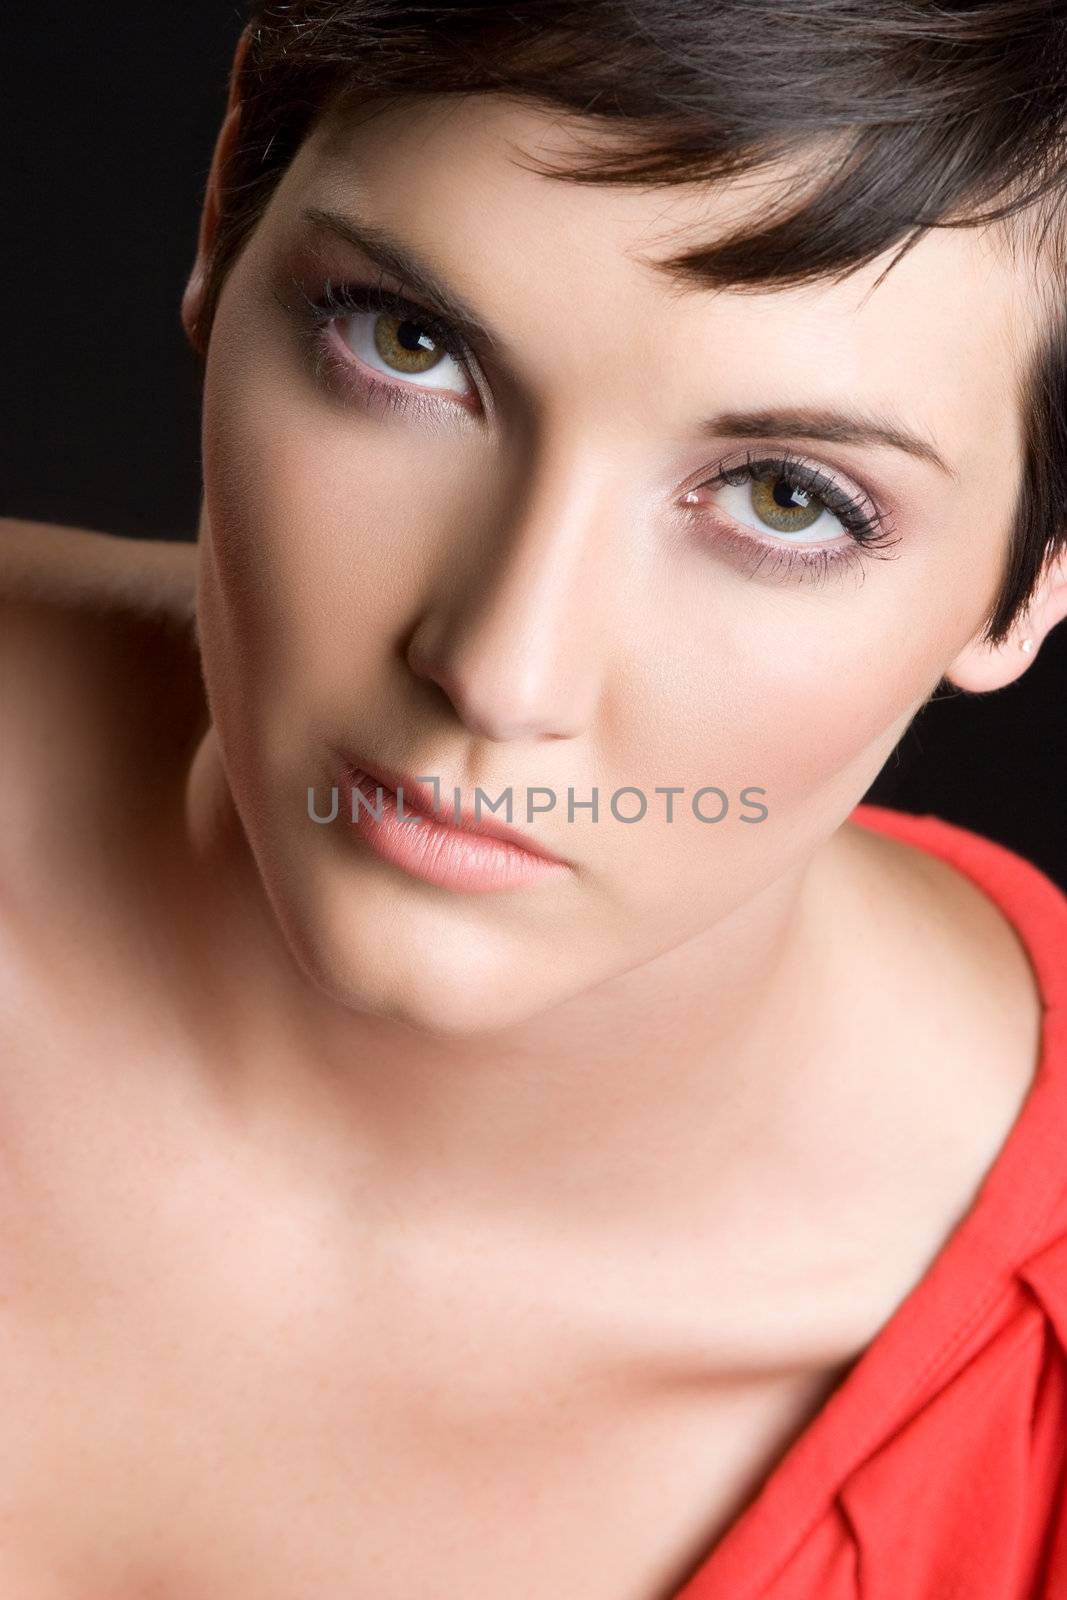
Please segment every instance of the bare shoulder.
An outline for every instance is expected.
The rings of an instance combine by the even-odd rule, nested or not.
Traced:
[[[195,631],[195,546],[161,541],[141,541],[52,524],[0,519],[0,744],[4,752],[5,780],[0,789],[0,886],[6,908],[18,891],[45,892],[39,876],[45,861],[74,865],[77,849],[94,838],[94,819],[104,816],[118,789],[149,781],[153,768],[203,721],[204,710]]]
[[[912,940],[939,951],[942,977],[954,964],[961,973],[978,970],[986,980],[993,974],[1018,982],[1031,993],[1034,981],[1029,959],[1017,930],[1002,910],[976,881],[932,852],[886,834],[851,823],[842,831],[849,844],[869,869],[868,888],[872,896],[877,885],[883,910],[892,899]]]
[[[880,1326],[915,1286],[974,1202],[982,1182],[997,1159],[1031,1091],[1040,1054],[1043,1022],[1041,997],[1025,945],[1014,925],[974,878],[919,846],[850,822],[838,828],[821,888],[834,910],[833,934],[844,1024],[839,1053],[850,1069],[834,1086],[839,1099],[825,1127],[840,1127],[849,1182],[848,1209],[865,1224],[854,1233],[860,1254],[847,1259],[842,1318],[861,1315],[860,1332]],[[870,1238],[881,1241],[872,1254]]]
[[[927,1042],[943,1063],[959,1055],[972,1101],[983,1077],[997,1116],[1016,1113],[1031,1085],[1042,1037],[1042,1000],[1033,966],[1019,932],[996,902],[969,876],[931,852],[863,827],[851,825],[843,831],[860,867],[858,876],[868,913],[876,914],[892,945],[901,955],[897,990],[907,995],[903,1014],[922,1018]],[[964,1048],[954,1052],[952,1043],[963,1040]]]
[[[37,608],[42,618],[69,619],[106,614],[115,619],[152,618],[177,625],[191,621],[194,612],[196,546],[186,542],[124,538],[102,532],[44,522],[0,517],[0,603],[6,612],[19,607]]]

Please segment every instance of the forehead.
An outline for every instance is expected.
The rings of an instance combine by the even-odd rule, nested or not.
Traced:
[[[911,414],[918,432],[932,429],[965,471],[969,451],[983,439],[1019,450],[1018,384],[1042,328],[1042,311],[1029,268],[993,229],[935,229],[918,241],[879,283],[893,250],[837,282],[824,280],[786,289],[711,290],[664,270],[663,263],[680,252],[765,221],[769,203],[801,200],[815,169],[803,156],[714,186],[637,187],[578,184],[545,176],[538,164],[569,161],[604,142],[603,130],[572,116],[493,95],[415,97],[328,115],[314,127],[275,196],[281,216],[292,223],[311,205],[368,218],[408,241],[466,301],[479,307],[539,380],[583,383],[589,400],[591,362],[610,372],[616,403],[639,372],[645,391],[669,375],[672,394],[684,410],[694,384],[729,387],[731,404],[789,400],[849,396]]]

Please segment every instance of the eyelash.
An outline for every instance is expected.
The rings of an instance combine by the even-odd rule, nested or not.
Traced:
[[[831,476],[809,462],[789,454],[761,456],[749,451],[738,465],[720,467],[716,473],[695,485],[694,490],[726,485],[736,486],[770,477],[816,497],[838,519],[849,534],[849,544],[832,546],[790,547],[760,537],[755,532],[738,535],[728,528],[724,534],[728,541],[750,564],[752,574],[763,571],[769,576],[784,574],[816,580],[858,565],[871,558],[887,559],[890,548],[900,542],[888,513],[847,493]]]
[[[829,547],[787,547],[751,534],[724,529],[723,537],[750,567],[751,574],[785,575],[806,580],[819,579],[859,565],[872,558],[886,559],[889,548],[899,542],[887,513],[851,495],[823,470],[793,455],[759,456],[750,451],[739,464],[723,466],[693,487],[698,490],[723,485],[736,486],[770,476],[818,498],[850,534],[848,544]],[[326,337],[331,323],[347,315],[370,312],[415,321],[470,373],[474,360],[468,345],[447,322],[401,292],[376,282],[326,280],[321,294],[314,298],[295,276],[291,281],[300,298],[317,379],[336,378],[347,395],[358,387],[361,396],[390,411],[440,422],[441,403],[432,397],[437,391],[380,380],[367,370],[354,380],[350,365]]]
[[[373,312],[418,323],[455,360],[470,372],[475,360],[467,344],[448,323],[401,292],[387,288],[383,282],[334,281],[327,279],[320,295],[312,297],[296,277],[291,281],[300,298],[317,379],[329,376],[339,382],[345,395],[354,391],[387,409],[403,415],[415,414],[431,421],[440,421],[441,403],[433,398],[439,391],[380,379],[367,368],[361,369],[358,379],[352,377],[352,366],[327,337],[330,325],[337,319],[359,313]]]

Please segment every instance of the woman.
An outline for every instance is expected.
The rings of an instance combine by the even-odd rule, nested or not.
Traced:
[[[1018,679],[1067,610],[1062,203],[1067,87],[1063,23],[1046,4],[679,3],[433,7],[307,0],[257,6],[238,48],[182,318],[204,365],[204,505],[195,553],[14,527],[4,557],[5,740],[19,752],[5,798],[5,1441],[0,1591],[32,1600],[182,1596],[700,1600],[1054,1596],[1067,1593],[1067,900],[1031,863],[961,828],[858,804],[911,720],[943,680],[976,694]]]

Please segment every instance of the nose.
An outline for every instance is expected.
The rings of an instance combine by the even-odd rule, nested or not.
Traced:
[[[609,472],[569,453],[559,451],[527,480],[523,494],[512,499],[508,517],[494,525],[491,559],[477,568],[462,563],[447,576],[448,592],[425,611],[407,643],[406,657],[412,672],[440,688],[468,730],[490,740],[573,737],[587,726],[600,696],[616,603],[610,578],[627,567],[624,552],[613,546]]]

